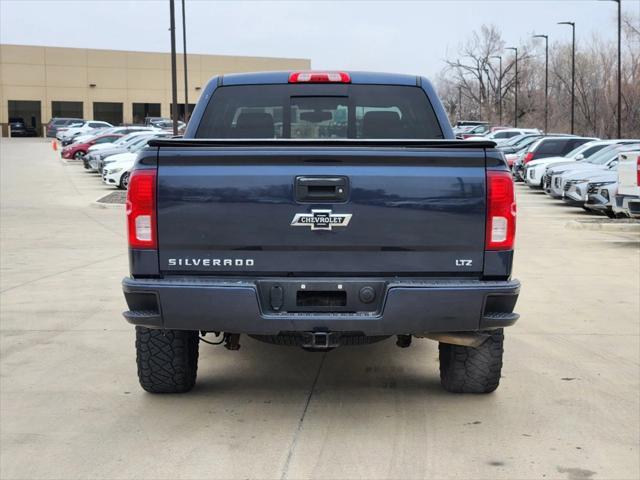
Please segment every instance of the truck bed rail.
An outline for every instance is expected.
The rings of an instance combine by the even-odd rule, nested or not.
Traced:
[[[244,148],[251,147],[259,148],[270,147],[316,147],[320,148],[335,147],[414,148],[435,148],[480,149],[493,148],[496,144],[492,141],[473,141],[437,139],[430,140],[416,139],[236,139],[164,138],[150,140],[149,146],[156,147],[177,147],[181,148],[194,147],[240,147]]]

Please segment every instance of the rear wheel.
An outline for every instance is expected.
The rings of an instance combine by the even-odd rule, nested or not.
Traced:
[[[478,347],[470,347],[440,343],[439,350],[441,384],[448,391],[454,393],[491,393],[498,387],[501,374],[504,336],[502,328],[491,332],[487,340]]]
[[[197,331],[164,330],[150,329],[142,327],[136,327],[136,346],[138,375],[140,384],[144,390],[153,393],[182,393],[190,391],[195,384],[197,374],[198,352],[199,337]]]
[[[77,160],[82,160],[85,154],[84,152],[80,151],[79,151],[75,153],[74,158]]]
[[[128,188],[130,174],[129,172],[125,172],[121,177],[120,181],[119,188],[127,190]]]

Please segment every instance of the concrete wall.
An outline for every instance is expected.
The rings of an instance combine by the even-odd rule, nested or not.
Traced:
[[[84,118],[93,118],[93,102],[123,102],[123,122],[132,123],[132,103],[161,103],[161,116],[169,116],[171,99],[171,76],[170,53],[159,53],[31,46],[2,44],[0,48],[0,125],[8,123],[8,100],[40,100],[42,122],[46,124],[52,115],[52,101],[83,101]],[[188,54],[187,59],[188,63],[189,103],[195,103],[199,97],[201,90],[210,78],[218,74],[253,71],[284,70],[301,70],[310,68],[310,60],[278,58]],[[178,103],[184,103],[184,79],[182,55],[178,55]]]

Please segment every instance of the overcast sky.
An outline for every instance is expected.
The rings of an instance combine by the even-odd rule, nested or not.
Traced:
[[[615,39],[616,4],[609,1],[583,0],[514,0],[492,1],[477,0],[371,1],[233,1],[187,0],[187,40],[189,52],[193,53],[311,58],[313,68],[389,71],[433,75],[441,69],[447,53],[454,55],[460,43],[470,32],[484,24],[495,24],[502,30],[505,40],[515,46],[529,38],[532,32],[550,34],[551,40],[570,39],[570,27],[555,25],[559,21],[575,21],[578,40],[589,37],[596,31],[606,38]],[[127,0],[0,0],[0,42],[5,43],[166,52],[170,49],[168,0],[131,1]],[[178,24],[178,50],[182,49],[181,11],[180,0],[176,0],[176,16]],[[623,0],[624,10],[640,10],[640,0]]]

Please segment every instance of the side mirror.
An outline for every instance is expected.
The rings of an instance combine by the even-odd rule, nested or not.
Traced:
[[[582,154],[578,154],[575,158],[576,161],[579,161],[584,159],[584,155]]]

